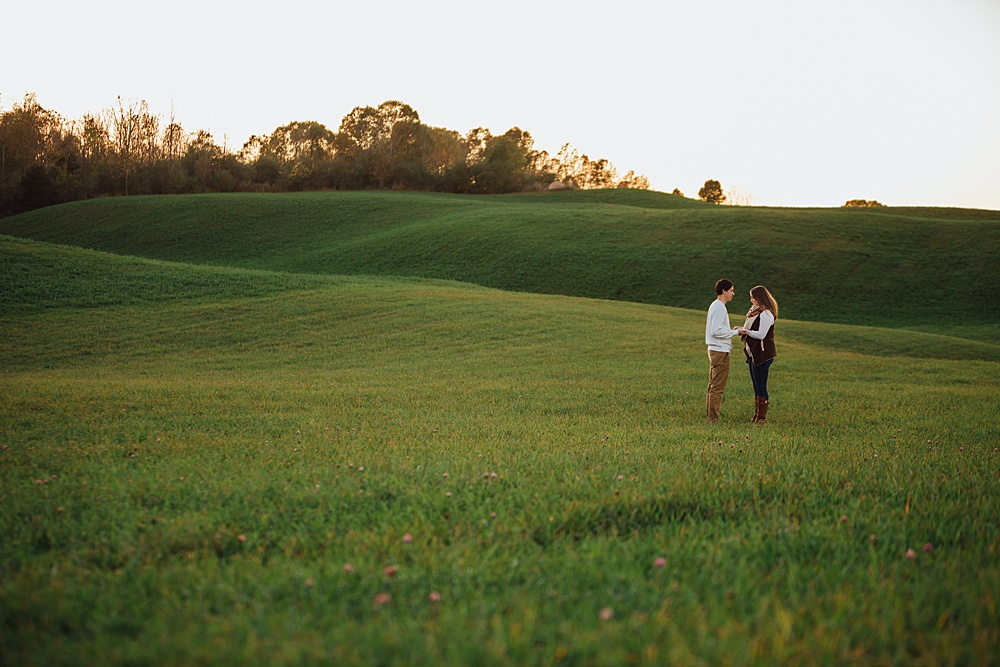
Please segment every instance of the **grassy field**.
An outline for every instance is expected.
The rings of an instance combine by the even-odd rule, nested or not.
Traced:
[[[754,284],[765,283],[781,301],[783,316],[790,319],[914,329],[977,339],[993,339],[1000,325],[1000,301],[991,285],[1000,284],[1000,212],[957,209],[791,209],[723,207],[660,193],[610,190],[557,192],[501,197],[476,197],[395,192],[370,192],[154,197],[96,200],[49,208],[0,221],[0,233],[117,253],[188,263],[300,273],[405,276],[457,280],[505,290],[620,300],[703,310],[716,277],[730,277],[742,295]]]
[[[564,207],[551,199],[341,193],[265,198],[175,198],[90,202],[0,221],[0,231],[52,241],[0,238],[0,664],[607,664],[1000,664],[1000,423],[1000,354],[992,312],[961,320],[966,303],[933,302],[954,318],[945,334],[903,316],[872,327],[882,311],[857,306],[860,326],[782,317],[768,426],[752,428],[750,377],[734,366],[720,424],[704,423],[704,315],[716,271],[694,259],[679,283],[706,269],[693,309],[532,291],[547,262],[566,282],[581,256],[639,279],[643,271],[625,265],[643,233],[695,234],[693,219],[672,222],[671,214],[740,216],[765,230],[771,215],[801,219],[785,245],[805,249],[812,211],[720,210],[645,192],[623,205],[617,193],[574,193]],[[998,228],[985,211],[890,211],[863,215],[874,239],[898,234],[897,225],[926,225],[928,237],[963,236],[979,226],[988,248]],[[421,235],[462,245],[436,277],[433,261],[391,277],[404,257],[417,257]],[[483,235],[496,249],[477,256],[465,225],[504,225],[504,210],[513,223],[528,211],[536,222],[500,236]],[[937,280],[966,295],[982,287],[967,267],[985,259],[956,240],[953,252],[971,257]],[[539,247],[523,268],[524,284],[492,287],[529,247]],[[315,213],[317,201],[359,211],[339,228]],[[845,267],[814,254],[802,276]],[[463,255],[479,281],[455,282],[461,262]],[[585,221],[576,239],[557,218]],[[370,259],[344,267],[350,248]],[[599,226],[629,207],[636,217]],[[923,258],[917,240],[900,252]],[[735,323],[744,304],[740,295],[730,308]],[[892,263],[863,269],[888,276]],[[452,230],[427,231],[450,217]]]

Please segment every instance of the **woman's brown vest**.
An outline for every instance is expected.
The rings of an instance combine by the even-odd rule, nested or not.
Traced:
[[[775,321],[771,326],[764,338],[760,340],[753,338],[748,335],[741,336],[744,344],[744,352],[748,359],[752,359],[755,366],[759,366],[768,360],[776,357],[776,350],[774,340]],[[749,329],[758,332],[760,324],[760,317],[753,317],[753,321]]]

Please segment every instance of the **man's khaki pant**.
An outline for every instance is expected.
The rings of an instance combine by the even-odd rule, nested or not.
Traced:
[[[707,417],[710,422],[719,420],[722,397],[728,380],[730,365],[730,354],[712,350],[708,350],[710,365],[710,376],[706,399]]]

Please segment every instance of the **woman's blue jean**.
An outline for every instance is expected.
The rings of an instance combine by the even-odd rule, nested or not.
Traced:
[[[769,359],[762,364],[758,366],[748,359],[747,361],[755,395],[768,399],[767,384],[769,372],[773,359]]]

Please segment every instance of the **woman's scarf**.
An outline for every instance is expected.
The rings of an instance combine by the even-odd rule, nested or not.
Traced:
[[[766,310],[764,307],[754,304],[746,314],[746,321],[743,328],[749,329],[753,319]],[[746,343],[748,336],[747,334],[741,334],[741,339]]]

